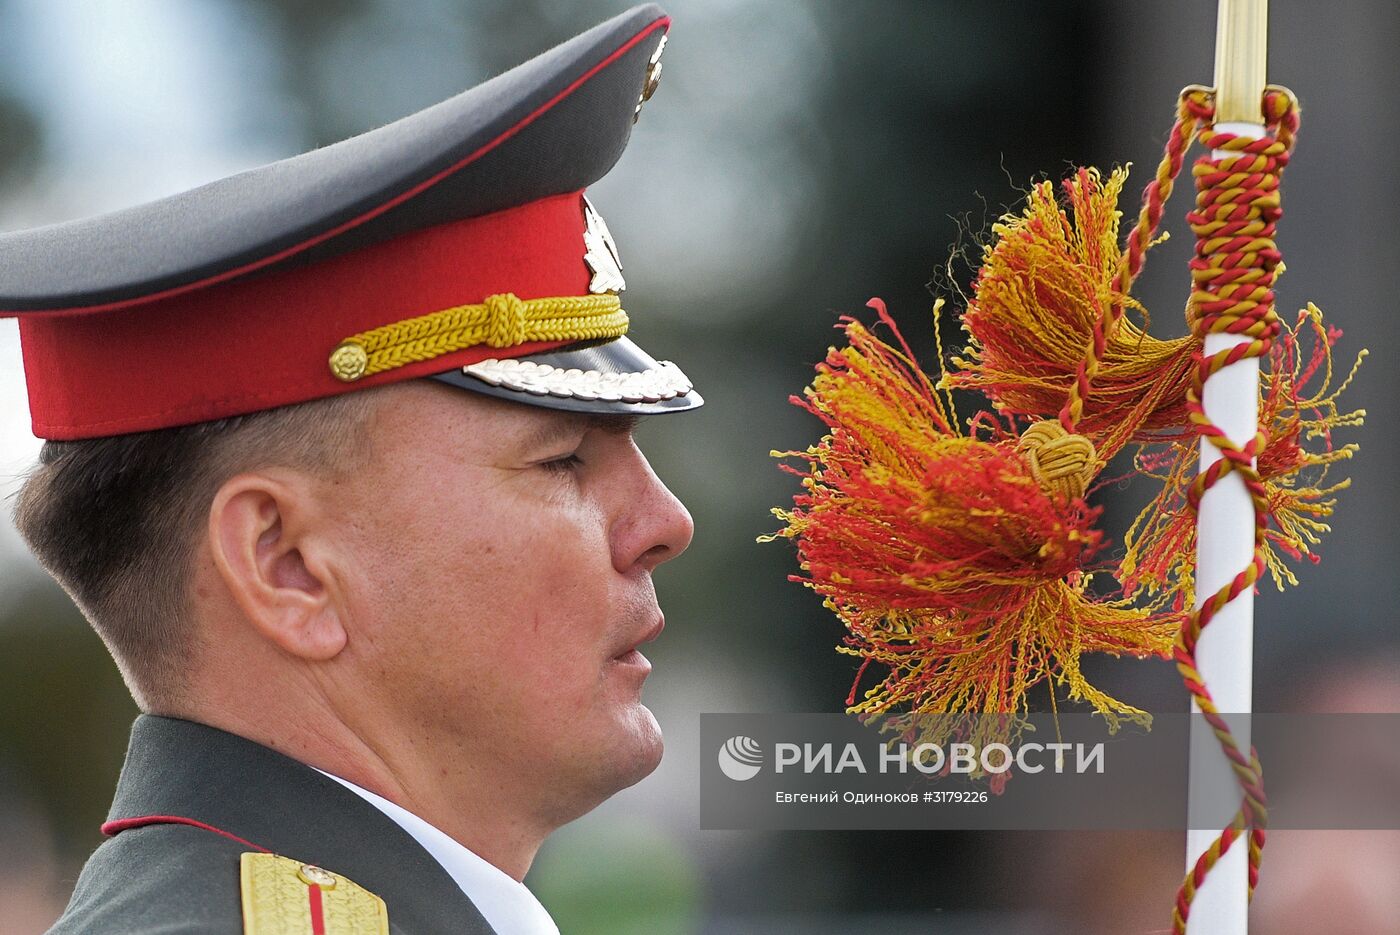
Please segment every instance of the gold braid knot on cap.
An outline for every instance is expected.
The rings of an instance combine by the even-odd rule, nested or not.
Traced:
[[[331,352],[328,363],[334,377],[344,382],[353,382],[367,376],[483,344],[495,348],[508,348],[535,341],[580,341],[621,337],[628,331],[628,317],[615,294],[555,297],[522,300],[511,292],[487,296],[482,303],[459,306],[375,328],[346,338]]]
[[[1047,420],[1032,424],[1023,433],[1017,444],[1017,449],[1024,455],[1033,477],[1042,489],[1051,495],[1071,499],[1080,499],[1084,497],[1097,468],[1096,451],[1091,441],[1084,436],[1070,433],[1057,421]]]

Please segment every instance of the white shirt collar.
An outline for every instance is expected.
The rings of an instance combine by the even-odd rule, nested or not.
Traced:
[[[450,875],[498,935],[559,935],[558,927],[547,911],[526,886],[462,845],[434,826],[392,802],[343,778],[318,770],[355,793],[390,818],[418,842]]]

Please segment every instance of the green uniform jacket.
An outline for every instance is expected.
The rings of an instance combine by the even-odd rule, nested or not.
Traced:
[[[99,846],[82,871],[69,905],[49,935],[240,935],[243,931],[240,886],[240,855],[262,849],[340,874],[381,897],[386,903],[391,933],[403,935],[494,935],[493,930],[442,866],[403,829],[356,794],[304,764],[239,736],[188,721],[145,715],[136,720],[108,822],[102,829],[112,837]]]

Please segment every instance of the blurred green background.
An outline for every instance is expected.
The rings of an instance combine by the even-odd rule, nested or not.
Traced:
[[[1184,859],[1180,836],[1163,834],[718,833],[698,830],[699,712],[840,710],[854,665],[832,651],[840,630],[809,592],[784,580],[795,566],[786,544],[755,545],[795,488],[767,453],[812,442],[818,425],[786,402],[823,355],[837,317],[884,296],[917,346],[932,352],[929,312],[938,282],[961,281],[987,227],[1036,178],[1061,176],[1076,164],[1137,164],[1130,188],[1139,189],[1156,163],[1181,85],[1210,82],[1215,13],[1211,3],[674,0],[664,79],[619,166],[591,192],[619,242],[628,271],[628,308],[645,346],[682,364],[709,401],[698,414],[644,423],[640,443],[698,522],[691,552],[657,574],[669,628],[655,648],[647,698],[666,732],[668,753],[658,773],[557,835],[542,851],[529,881],[566,933],[1162,932]],[[437,102],[623,9],[623,2],[503,0],[0,0],[0,230],[50,223],[134,204],[363,131]],[[1362,446],[1320,565],[1301,569],[1302,588],[1259,599],[1256,707],[1399,710],[1396,441],[1396,231],[1388,214],[1400,200],[1391,147],[1400,136],[1400,66],[1393,52],[1400,7],[1378,1],[1331,5],[1274,2],[1270,78],[1297,91],[1305,108],[1300,146],[1284,186],[1282,313],[1315,299],[1347,333],[1340,355],[1372,349],[1350,401],[1371,411]],[[0,907],[5,935],[39,933],[61,908],[82,860],[96,843],[134,710],[98,639],[26,555],[4,515],[0,528]],[[1325,839],[1277,834],[1255,909],[1265,932],[1339,930],[1334,902],[1400,915],[1390,891],[1346,872],[1350,862],[1400,870],[1397,836],[1371,833]],[[16,329],[0,321],[0,494],[11,495],[38,448],[28,429]],[[1164,337],[1184,327],[1187,190],[1168,208],[1174,239],[1152,254],[1140,291]],[[1091,671],[1110,692],[1154,711],[1187,708],[1170,664],[1094,660]],[[1330,846],[1328,897],[1306,899],[1328,926],[1295,905],[1317,873],[1288,855]],[[1134,497],[1114,497],[1108,522],[1122,527]]]

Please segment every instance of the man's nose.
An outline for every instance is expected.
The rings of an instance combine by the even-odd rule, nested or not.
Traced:
[[[614,567],[622,574],[639,566],[648,571],[682,553],[689,546],[694,530],[693,520],[687,509],[657,476],[640,450],[633,443],[631,447],[629,471],[635,479],[623,496],[621,512],[613,526],[612,533]]]

